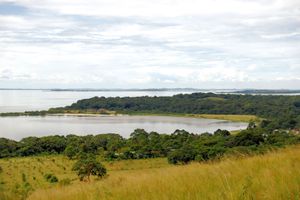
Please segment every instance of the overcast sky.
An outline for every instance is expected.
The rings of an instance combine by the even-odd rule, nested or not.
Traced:
[[[0,0],[0,88],[14,87],[23,88],[144,88],[160,87],[227,88],[279,88],[300,89],[300,0],[70,0]]]

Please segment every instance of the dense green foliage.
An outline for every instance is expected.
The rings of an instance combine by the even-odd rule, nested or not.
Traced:
[[[86,136],[80,136],[72,135],[62,136],[54,135],[56,136],[34,137],[28,137],[24,138],[18,142],[16,141],[4,138],[0,138],[0,158],[8,157],[23,156],[28,156],[44,154],[59,154],[64,153],[70,158],[76,158],[76,155],[80,152],[91,153],[95,153],[101,150],[105,151],[109,150],[114,150],[119,147],[123,143],[124,139],[120,135],[116,134],[101,134],[94,136],[90,135]]]
[[[128,139],[123,138],[117,134],[108,134],[81,136],[70,135],[66,136],[50,136],[38,138],[32,137],[25,138],[18,142],[2,138],[0,138],[0,143],[12,150],[2,149],[0,152],[0,157],[19,156],[27,156],[43,154],[65,154],[71,159],[79,159],[77,169],[81,174],[85,171],[79,166],[94,161],[91,157],[83,156],[89,154],[98,155],[107,160],[126,159],[136,159],[162,157],[168,157],[170,163],[176,164],[179,163],[187,163],[193,160],[202,161],[218,158],[226,153],[242,152],[243,153],[262,152],[267,149],[277,147],[281,147],[290,144],[295,144],[300,141],[300,137],[288,131],[282,130],[270,130],[265,128],[249,126],[249,128],[235,135],[231,135],[227,130],[218,130],[213,134],[208,133],[198,134],[189,133],[183,130],[177,130],[171,134],[160,134],[153,132],[149,133],[142,129],[137,129],[132,133]]]
[[[109,98],[103,97],[97,97],[81,100],[69,106],[62,108],[50,109],[49,112],[62,112],[62,110],[96,110],[104,109],[114,111],[121,113],[162,113],[203,114],[243,114],[254,115],[271,120],[275,122],[268,125],[277,126],[280,128],[291,128],[300,127],[300,96],[288,96],[256,95],[235,95],[225,94],[203,93],[194,93],[192,94],[180,94],[169,97],[150,97],[146,96],[142,97],[113,97]]]

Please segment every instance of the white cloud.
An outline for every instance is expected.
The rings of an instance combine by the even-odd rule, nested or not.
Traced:
[[[293,33],[280,34],[264,35],[260,36],[263,38],[270,39],[278,39],[291,37],[296,36],[300,36],[300,32],[291,32]]]
[[[126,17],[130,16],[155,17],[174,17],[179,16],[200,15],[231,14],[229,13],[238,14],[263,14],[267,12],[272,12],[283,9],[284,10],[289,10],[293,7],[295,11],[300,3],[296,0],[265,0],[261,1],[257,0],[252,1],[236,0],[187,0],[183,1],[177,0],[154,0],[150,1],[144,0],[130,0],[126,1],[114,0],[74,0],[70,2],[69,0],[10,0],[7,2],[14,2],[26,6],[30,8],[50,10],[62,14],[72,14],[90,16],[117,16]]]
[[[171,0],[155,1],[137,0],[120,1],[114,0],[76,0],[72,1],[62,0],[46,0],[42,1],[34,0],[0,0],[0,2],[13,2],[17,5],[27,7],[27,13],[16,15],[0,15],[0,68],[5,67],[0,74],[2,80],[6,77],[11,77],[4,80],[26,80],[33,83],[43,83],[48,87],[60,85],[78,85],[84,87],[162,87],[166,86],[181,87],[204,87],[212,85],[220,87],[236,86],[237,82],[239,87],[261,82],[261,87],[265,86],[262,81],[278,81],[299,80],[295,77],[300,76],[299,61],[300,48],[299,31],[300,2],[296,0],[189,0],[183,1]]]

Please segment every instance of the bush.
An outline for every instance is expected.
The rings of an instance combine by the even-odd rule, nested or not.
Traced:
[[[213,135],[225,137],[227,136],[230,136],[230,132],[226,130],[223,130],[219,129],[213,133],[215,134]]]
[[[195,153],[193,149],[194,148],[188,147],[183,147],[183,148],[176,150],[170,153],[169,152],[168,158],[168,162],[172,164],[186,164],[195,159]]]
[[[195,156],[195,160],[198,161],[206,161],[208,160],[217,158],[223,155],[226,151],[227,150],[223,147],[219,146],[214,146],[210,147],[206,147],[198,148],[197,151],[197,155]]]
[[[52,174],[45,174],[44,177],[47,181],[47,182],[54,183],[58,182],[58,178],[54,175]]]
[[[249,146],[258,145],[264,142],[264,136],[263,138],[264,132],[263,134],[262,130],[256,129],[249,129],[251,130],[246,130],[242,131],[239,133],[234,137],[233,138],[233,142],[232,140],[231,146]]]
[[[104,156],[107,161],[111,161],[117,159],[118,157],[114,151],[110,151],[106,152]]]

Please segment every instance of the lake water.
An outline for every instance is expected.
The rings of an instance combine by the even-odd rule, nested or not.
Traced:
[[[75,134],[82,135],[108,133],[117,133],[127,138],[136,128],[142,128],[148,131],[155,131],[159,133],[172,133],[177,129],[183,129],[187,131],[195,133],[212,132],[218,129],[235,130],[243,129],[247,127],[247,123],[231,122],[221,120],[178,117],[147,116],[95,116],[91,117],[65,116],[28,117],[21,116],[23,117],[4,117],[0,118],[0,137],[11,138],[9,139],[19,140],[24,137],[33,136],[60,135]]]

